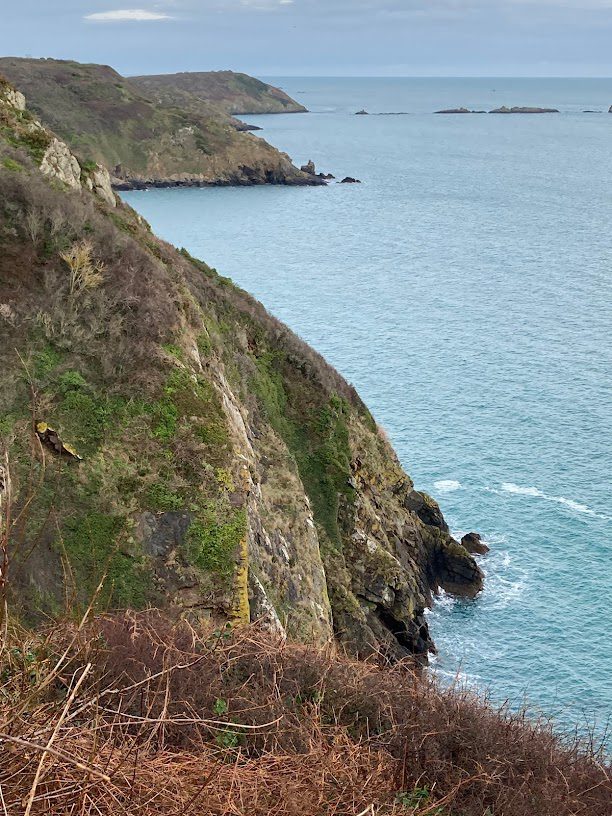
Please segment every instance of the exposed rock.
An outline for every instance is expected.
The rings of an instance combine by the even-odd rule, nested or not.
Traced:
[[[435,111],[436,114],[479,114],[486,113],[486,111],[475,110],[471,110],[463,107],[460,108],[446,109]]]
[[[369,115],[368,111],[367,111],[364,109],[361,110],[355,113],[355,115],[363,116],[364,115]]]
[[[85,187],[107,202],[110,206],[115,207],[117,202],[112,187],[112,181],[108,170],[100,165],[97,165],[97,167],[87,175],[83,182]]]
[[[339,182],[337,183],[346,184],[352,184],[361,183],[361,181],[355,178],[351,177],[345,177]]]
[[[81,168],[78,161],[69,149],[65,143],[56,138],[54,138],[44,154],[40,167],[43,174],[53,177],[66,184],[73,189],[81,189]]]
[[[612,114],[612,107],[611,105],[608,112]]]
[[[24,94],[12,88],[5,89],[4,97],[5,101],[15,109],[15,110],[23,112],[26,108],[26,100]]]
[[[302,172],[312,175],[316,175],[316,168],[315,163],[310,159],[307,164],[304,165],[300,168]]]
[[[249,597],[251,621],[256,622],[265,630],[283,639],[286,637],[286,632],[273,605],[269,600],[261,583],[255,574],[251,572],[249,578]]]
[[[415,513],[424,524],[436,527],[445,532],[449,533],[449,528],[444,518],[437,502],[430,496],[424,492],[413,490],[406,495],[403,502],[403,506],[408,510]]]
[[[36,426],[36,431],[39,438],[43,444],[57,454],[65,456],[79,461],[83,459],[72,446],[60,438],[60,434],[54,429],[44,422],[38,422]]]
[[[474,598],[482,590],[484,583],[484,576],[473,557],[463,546],[437,528],[430,528],[431,532],[430,545],[431,562],[430,567],[433,571],[434,581],[441,588],[450,593],[459,597]]]
[[[555,113],[559,113],[559,109],[532,107],[515,107],[509,108],[503,105],[502,107],[492,110],[488,113],[495,114],[534,114]]]
[[[478,533],[470,532],[461,538],[461,545],[470,553],[483,555],[488,553],[491,549],[482,541],[482,537]]]

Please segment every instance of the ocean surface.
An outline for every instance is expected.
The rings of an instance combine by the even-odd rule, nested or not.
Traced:
[[[268,187],[153,191],[123,194],[162,236],[207,261],[248,290],[333,363],[356,386],[388,434],[417,486],[437,497],[454,532],[480,531],[492,548],[481,561],[487,576],[485,593],[471,603],[442,596],[428,617],[440,653],[433,666],[442,678],[486,687],[494,700],[552,713],[563,727],[593,723],[600,735],[612,710],[612,119],[612,80],[408,79],[274,78],[275,82],[312,110],[310,114],[247,117],[271,143],[287,151],[299,165],[312,158],[320,170],[360,178],[363,184],[308,189]],[[561,114],[534,116],[435,116],[432,111],[449,106],[488,109],[506,104],[558,107]],[[406,112],[400,116],[353,116],[362,107],[372,113]]]

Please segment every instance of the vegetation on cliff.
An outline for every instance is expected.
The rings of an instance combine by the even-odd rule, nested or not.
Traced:
[[[255,628],[235,631],[192,628],[149,613],[109,616],[51,628],[36,635],[11,629],[0,657],[0,789],[5,816],[78,813],[102,816],[144,816],[184,814],[275,816],[609,816],[612,799],[612,771],[604,758],[584,744],[559,741],[545,722],[531,722],[523,715],[496,710],[461,689],[440,689],[402,664],[392,668],[348,659],[330,646],[324,649],[288,644]]]
[[[185,72],[173,74],[151,75],[130,77],[130,81],[151,96],[157,96],[167,103],[173,94],[187,92],[191,97],[188,104],[195,105],[195,99],[208,106],[213,105],[231,115],[237,115],[306,112],[306,108],[291,98],[282,90],[243,73],[228,71],[215,71],[213,72]]]
[[[298,638],[326,640],[333,631],[359,655],[382,649],[391,656],[425,655],[431,646],[423,613],[437,585],[471,595],[480,589],[483,578],[473,558],[450,535],[413,486],[354,389],[316,354],[246,294],[205,264],[157,239],[134,210],[37,171],[40,155],[20,138],[24,112],[13,106],[6,93],[1,107],[4,137],[0,143],[0,312],[3,340],[0,350],[0,430],[8,455],[16,522],[11,528],[12,586],[25,616],[56,611],[68,600],[85,605],[103,575],[107,579],[97,604],[104,607],[167,606],[192,617],[245,621],[265,617],[268,625]]]
[[[260,183],[301,184],[321,183],[294,167],[289,158],[261,139],[250,134],[236,131],[237,122],[229,116],[219,90],[211,101],[184,91],[179,94],[154,94],[154,99],[138,85],[123,77],[108,66],[81,64],[73,61],[11,58],[0,58],[0,72],[27,96],[29,105],[42,122],[68,144],[81,160],[102,164],[114,175],[117,185],[126,187],[153,184],[252,184]],[[266,98],[277,100],[276,91],[253,79],[254,102],[264,105]],[[240,81],[244,87],[238,98],[248,99],[246,78]]]

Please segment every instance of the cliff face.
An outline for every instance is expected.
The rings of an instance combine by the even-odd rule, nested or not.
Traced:
[[[323,184],[321,180],[303,173],[293,165],[289,157],[258,137],[236,130],[237,123],[218,101],[204,101],[185,92],[153,101],[136,86],[109,67],[48,59],[1,58],[0,73],[27,96],[29,105],[42,122],[66,142],[85,165],[91,162],[103,165],[111,172],[116,188],[123,189],[148,186],[282,184],[303,185]]]
[[[10,580],[14,600],[26,615],[57,611],[64,601],[86,603],[104,578],[96,604],[114,607],[166,606],[194,619],[260,621],[295,638],[325,640],[333,633],[359,655],[378,649],[392,656],[427,653],[430,643],[423,612],[438,585],[471,596],[481,588],[482,576],[472,557],[451,538],[436,503],[416,490],[355,391],[327,363],[245,293],[203,263],[157,239],[136,212],[100,193],[93,179],[100,168],[82,174],[82,181],[48,169],[72,164],[70,151],[28,116],[5,84],[0,90],[0,437],[8,453],[13,510]],[[62,162],[48,160],[51,146]]]

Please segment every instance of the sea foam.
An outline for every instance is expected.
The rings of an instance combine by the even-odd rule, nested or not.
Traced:
[[[607,518],[598,514],[592,509],[586,505],[565,497],[551,496],[535,487],[525,487],[519,486],[513,483],[502,483],[502,490],[509,493],[537,498],[563,505],[576,512],[598,517],[599,518]]]
[[[434,482],[434,488],[439,492],[443,493],[447,493],[455,491],[461,488],[462,486],[460,482],[455,480],[441,480]]]

